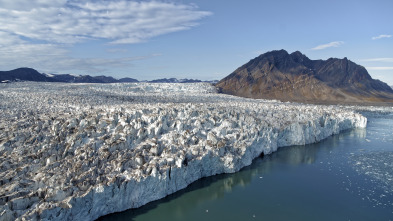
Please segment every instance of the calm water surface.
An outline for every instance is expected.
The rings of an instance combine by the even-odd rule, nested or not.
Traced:
[[[369,121],[367,129],[358,129],[344,132],[316,144],[283,148],[277,152],[263,158],[254,160],[253,164],[237,173],[214,176],[202,179],[192,184],[185,189],[163,199],[148,204],[138,209],[132,209],[121,213],[111,214],[99,220],[133,220],[137,221],[152,220],[281,220],[393,220],[393,114],[389,115],[368,117]]]

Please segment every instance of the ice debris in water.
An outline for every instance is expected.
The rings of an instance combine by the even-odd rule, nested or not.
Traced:
[[[305,105],[273,101],[248,99],[218,94],[213,86],[204,83],[190,84],[75,84],[24,82],[0,85],[0,220],[93,220],[103,215],[141,206],[149,202],[163,197],[185,187],[199,178],[222,173],[233,173],[248,165],[258,156],[276,151],[278,147],[316,142],[342,130],[366,126],[367,119],[351,110],[336,106]]]
[[[352,165],[358,174],[362,174],[367,176],[369,178],[367,180],[372,184],[370,189],[359,189],[363,196],[371,202],[378,206],[386,207],[386,206],[390,207],[393,206],[393,202],[388,199],[392,197],[386,197],[387,195],[391,196],[393,192],[393,152],[369,152],[367,153],[362,153],[357,155],[353,155],[351,160],[353,161]]]

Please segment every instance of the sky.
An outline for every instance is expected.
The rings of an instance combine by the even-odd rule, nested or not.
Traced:
[[[233,72],[237,68],[259,55],[268,51],[284,49],[289,52],[300,51],[311,59],[346,58],[365,67],[372,77],[393,85],[393,0],[328,0],[324,1],[304,0],[165,0],[144,1],[124,0],[0,0],[0,70],[4,71],[22,67],[30,67],[44,73],[106,75],[118,78],[129,77],[144,80],[173,77],[207,80],[219,80]]]

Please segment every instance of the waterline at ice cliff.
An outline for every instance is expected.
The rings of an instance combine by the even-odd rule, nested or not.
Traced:
[[[80,85],[52,83],[13,83],[0,87],[1,106],[0,119],[0,220],[93,220],[106,214],[138,207],[184,188],[199,178],[222,173],[233,173],[250,164],[253,159],[263,154],[270,154],[282,146],[299,145],[316,142],[347,129],[366,126],[367,119],[353,111],[335,106],[306,105],[240,98],[216,93],[214,87],[208,84],[106,84]]]

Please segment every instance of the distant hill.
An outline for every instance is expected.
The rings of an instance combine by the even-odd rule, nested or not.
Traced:
[[[96,76],[84,75],[62,74],[42,74],[33,69],[29,68],[19,68],[14,70],[8,71],[0,71],[0,82],[5,81],[27,81],[50,82],[55,82],[78,83],[133,83],[140,82],[136,79],[132,78],[126,78],[116,79],[110,76]],[[190,79],[186,79],[166,78],[159,79],[150,81],[144,81],[151,83],[187,83],[204,82],[215,83],[218,81],[205,81]]]
[[[61,82],[76,83],[126,83],[139,82],[138,80],[131,78],[126,78],[116,79],[112,77],[108,76],[99,76],[81,75],[61,74],[59,75],[52,75],[54,79],[55,79]]]
[[[138,80],[131,78],[126,78],[116,79],[112,77],[108,76],[96,76],[84,75],[62,74],[42,74],[31,68],[19,68],[14,70],[8,71],[0,71],[0,81],[25,81],[48,82],[54,82],[77,83],[112,83],[135,82],[139,82]]]
[[[218,81],[215,80],[211,81],[204,81],[196,79],[190,79],[184,78],[186,79],[169,78],[161,78],[163,79],[159,79],[148,81],[146,82],[153,83],[194,83],[205,82],[214,84],[218,82]]]
[[[57,80],[40,73],[33,69],[29,68],[19,68],[14,70],[8,71],[0,71],[0,81],[28,81],[47,82],[56,82]]]
[[[277,99],[283,101],[290,101],[312,103],[351,103],[374,102],[393,102],[393,89],[381,81],[372,79],[365,68],[347,59],[330,58],[327,60],[311,60],[299,51],[289,54],[284,50],[278,50],[265,53],[251,60],[217,83],[216,86],[224,93],[245,97],[269,99]]]
[[[88,75],[78,75],[64,74],[60,74],[58,75],[52,75],[52,78],[58,81],[58,82],[77,83],[106,83],[106,82],[99,78],[90,76]]]
[[[152,83],[193,83],[202,82],[201,80],[191,79],[185,79],[169,78],[161,78],[163,79],[158,79],[150,81],[147,82]]]
[[[118,80],[119,82],[124,83],[134,83],[139,82],[139,81],[133,78],[122,78]]]

